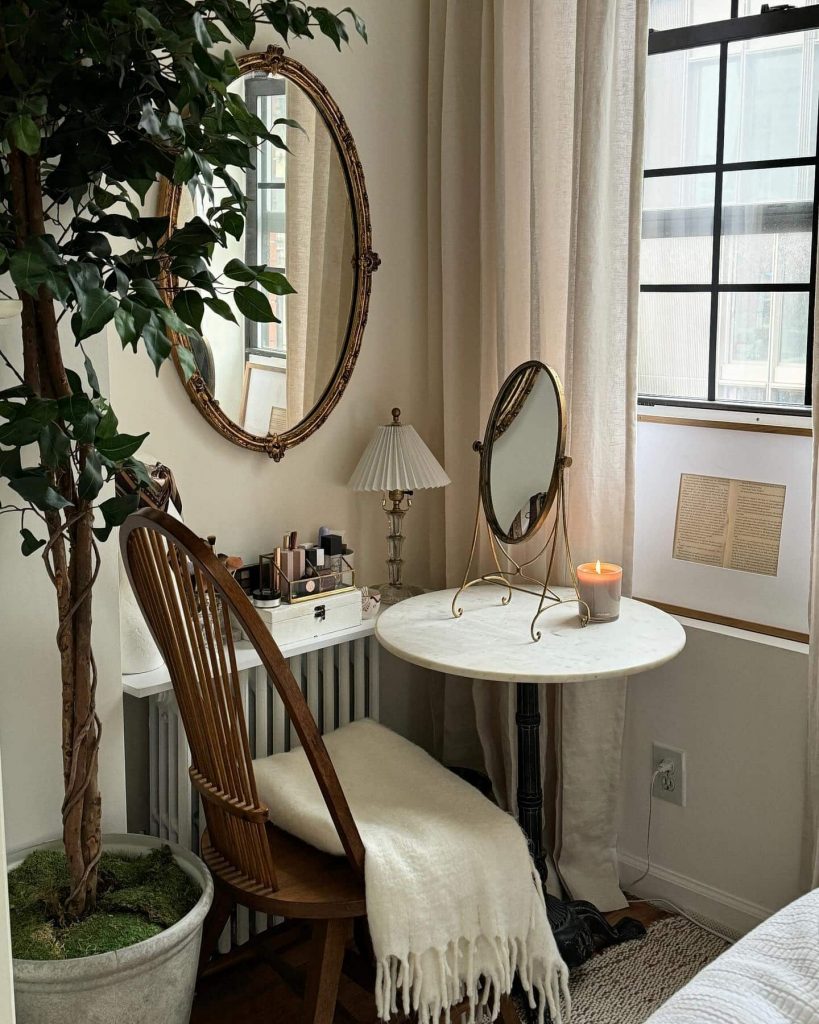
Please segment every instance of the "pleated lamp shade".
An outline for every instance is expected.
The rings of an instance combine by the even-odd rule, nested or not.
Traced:
[[[349,486],[355,491],[412,491],[445,486],[450,483],[450,479],[413,427],[399,422],[400,409],[393,409],[393,423],[378,427],[349,481]]]

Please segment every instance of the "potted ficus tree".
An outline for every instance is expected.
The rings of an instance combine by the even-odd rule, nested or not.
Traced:
[[[18,517],[23,556],[39,552],[57,600],[64,798],[61,844],[11,874],[13,913],[30,915],[17,930],[16,987],[21,1021],[149,1020],[181,1024],[189,1015],[199,931],[209,899],[209,881],[194,859],[154,852],[147,882],[131,861],[105,863],[97,772],[101,728],[95,709],[96,670],[92,642],[92,601],[99,564],[98,547],[135,507],[136,498],[104,496],[103,488],[121,468],[144,473],[136,455],[146,435],[123,434],[94,372],[88,342],[112,323],[124,347],[144,347],[157,370],[172,353],[187,374],[194,370],[189,350],[169,343],[168,331],[197,339],[206,306],[225,319],[233,316],[221,293],[238,284],[244,314],[257,321],[275,321],[267,294],[292,291],[284,278],[264,267],[231,262],[224,280],[209,269],[214,248],[243,234],[246,200],[230,169],[247,168],[260,141],[284,146],[276,125],[264,125],[228,87],[239,71],[229,49],[251,48],[260,24],[269,25],[284,39],[325,34],[339,49],[353,28],[366,39],[364,23],[348,8],[338,13],[297,0],[7,0],[0,15],[0,283],[3,299],[23,302],[13,349],[0,352],[11,385],[0,394],[0,474],[9,485],[0,510]],[[149,188],[161,177],[207,192],[216,180],[226,197],[169,235],[167,219],[144,214],[142,207]],[[176,974],[141,981],[142,1002],[127,1003],[123,970],[144,974],[154,960],[166,962],[175,936],[188,957]],[[183,286],[172,301],[159,285],[163,269],[171,271]],[[185,873],[201,883],[186,894],[184,878],[167,885],[172,866],[181,860]],[[180,996],[159,1007],[158,993],[171,977]],[[142,904],[116,896],[116,886],[141,890]],[[112,935],[104,920],[120,915],[129,919]],[[182,919],[172,926],[162,917],[171,903]],[[151,878],[160,885],[159,908],[151,906]],[[128,957],[108,950],[131,944]],[[120,839],[112,853],[129,852]],[[71,956],[87,956],[85,969]],[[140,913],[151,927],[140,931]]]

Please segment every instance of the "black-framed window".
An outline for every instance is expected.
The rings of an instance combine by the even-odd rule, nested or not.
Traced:
[[[651,0],[646,97],[646,137],[642,227],[639,380],[640,403],[809,414],[810,407],[817,234],[817,133],[819,129],[819,2],[773,9],[752,0]]]
[[[286,273],[286,152],[265,141],[259,146],[254,156],[254,166],[246,171],[246,193],[248,201],[245,235],[245,262],[249,265],[263,264],[280,273]],[[286,357],[287,316],[285,297],[267,295],[281,323],[254,323],[245,317],[245,347],[247,356]],[[273,125],[276,120],[287,116],[286,82],[284,78],[248,76],[245,81],[245,100],[247,107],[267,125]]]

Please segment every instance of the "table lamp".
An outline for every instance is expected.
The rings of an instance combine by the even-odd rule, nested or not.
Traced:
[[[404,539],[401,531],[403,518],[412,505],[412,495],[415,490],[442,487],[450,483],[450,479],[412,426],[400,422],[401,410],[395,407],[392,411],[393,422],[378,427],[349,481],[349,486],[355,491],[382,491],[388,495],[382,499],[382,506],[388,518],[388,583],[379,587],[382,607],[394,604],[406,597],[421,593],[421,589],[403,584],[401,551]]]

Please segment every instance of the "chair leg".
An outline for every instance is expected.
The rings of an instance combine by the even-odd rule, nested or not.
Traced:
[[[345,919],[318,920],[313,927],[303,1019],[304,1024],[333,1024],[339,983],[349,925]]]
[[[215,888],[214,899],[210,909],[205,919],[200,949],[198,972],[199,976],[211,958],[223,929],[229,918],[233,907],[233,899],[217,885]]]
[[[500,1004],[500,1018],[503,1024],[521,1024],[521,1019],[511,997],[509,996],[502,996]]]

